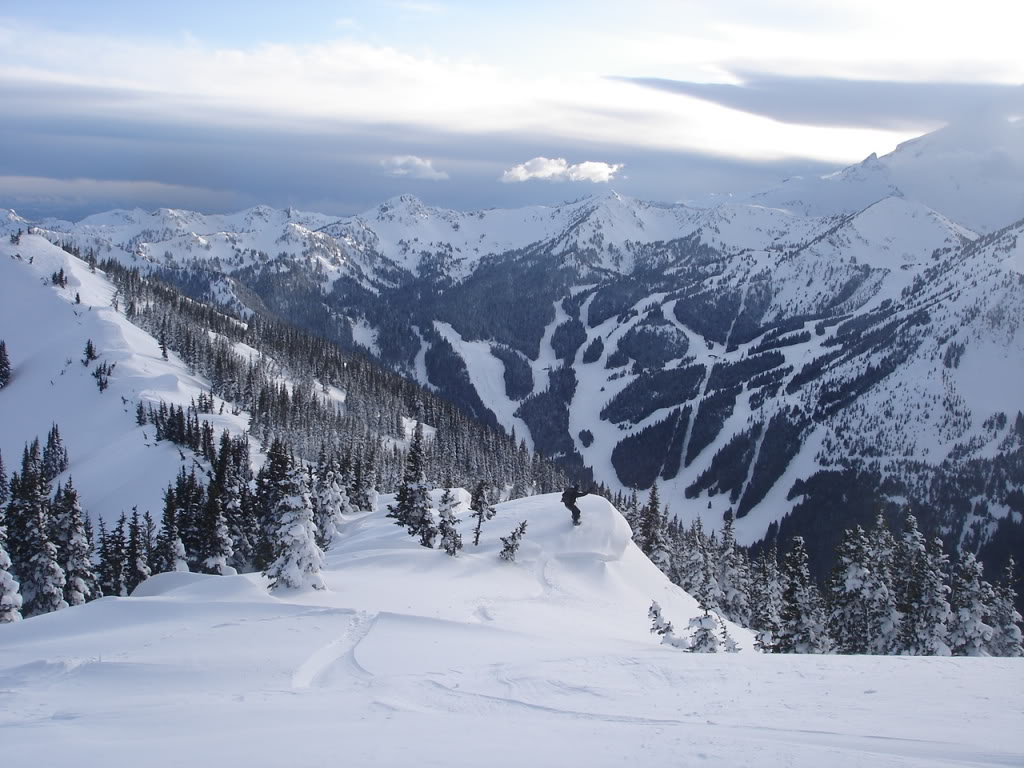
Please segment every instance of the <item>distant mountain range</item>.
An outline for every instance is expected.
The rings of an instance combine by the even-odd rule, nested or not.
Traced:
[[[789,180],[746,201],[705,208],[638,201],[611,192],[557,206],[463,212],[434,208],[409,195],[393,198],[360,215],[343,218],[261,206],[228,216],[169,209],[112,211],[74,222],[25,221],[9,210],[1,226],[6,233],[30,228],[54,242],[133,266],[242,313],[255,308],[367,353],[555,457],[617,490],[659,486],[674,515],[716,525],[731,510],[741,542],[800,533],[824,549],[846,524],[912,508],[923,524],[955,546],[1021,549],[1024,487],[1024,122],[968,129],[952,126],[825,177]]]

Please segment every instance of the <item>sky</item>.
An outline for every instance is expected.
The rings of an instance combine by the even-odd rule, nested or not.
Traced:
[[[969,4],[913,0],[811,1],[572,0],[471,2],[467,0],[367,0],[276,3],[181,0],[171,5],[113,0],[0,1],[0,205],[27,215],[74,218],[114,207],[180,207],[220,213],[262,203],[340,214],[360,212],[397,193],[411,193],[434,205],[465,209],[561,202],[613,188],[621,194],[668,202],[739,198],[791,176],[826,173],[944,125],[989,114],[1024,115],[1024,56],[1019,55],[1024,9],[1003,0],[976,0]]]

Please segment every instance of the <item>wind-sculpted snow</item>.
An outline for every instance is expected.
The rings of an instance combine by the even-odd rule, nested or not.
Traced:
[[[420,546],[380,511],[348,520],[338,546],[327,554],[326,590],[268,594],[259,575],[228,577],[167,574],[149,579],[130,598],[107,598],[0,628],[0,713],[6,765],[121,764],[139,760],[134,745],[145,747],[145,764],[158,768],[196,763],[261,766],[308,764],[460,766],[679,765],[840,766],[1016,765],[1024,759],[1019,737],[1024,721],[1016,700],[1024,672],[1016,660],[912,657],[769,656],[751,650],[747,633],[731,628],[746,647],[738,654],[694,655],[661,644],[649,631],[647,608],[655,598],[679,632],[697,608],[692,598],[673,586],[631,545],[622,517],[601,498],[582,498],[583,526],[574,529],[556,494],[499,504],[497,517],[485,523],[480,548],[469,546],[455,558]],[[524,518],[529,525],[519,557],[511,563],[498,559],[499,538]],[[471,524],[462,510],[464,539]]]

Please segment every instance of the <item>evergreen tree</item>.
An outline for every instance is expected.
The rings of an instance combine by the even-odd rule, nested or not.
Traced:
[[[318,474],[315,494],[316,522],[318,530],[318,544],[325,552],[334,544],[338,537],[347,515],[352,515],[355,511],[348,496],[346,479],[342,474],[340,463],[333,459],[322,465]]]
[[[689,644],[685,639],[677,637],[674,633],[674,629],[672,623],[663,618],[660,606],[656,601],[653,600],[648,612],[648,616],[652,621],[651,633],[658,634],[661,638],[661,643],[670,646],[682,649],[688,649]]]
[[[106,596],[127,596],[127,570],[126,516],[122,513],[115,528],[107,532],[103,519],[100,519],[98,576],[102,593]]]
[[[2,452],[0,452],[0,511],[6,505],[9,499],[9,483],[5,466],[3,461]]]
[[[724,617],[743,626],[751,626],[751,610],[749,594],[750,588],[750,565],[744,552],[736,546],[733,518],[730,512],[726,518],[725,525],[722,532],[722,540],[717,559],[717,584],[722,596],[717,607]]]
[[[948,598],[949,588],[945,582],[946,557],[942,551],[941,539],[936,538],[931,549],[918,529],[916,518],[909,513],[905,519],[902,534],[897,544],[897,555],[895,559],[894,584],[896,595],[896,607],[901,616],[900,633],[898,647],[901,653],[911,655],[949,655],[950,651],[945,641],[950,613]]]
[[[4,340],[0,340],[0,389],[2,389],[9,383],[11,376],[11,366],[7,349],[6,344]]]
[[[471,517],[475,519],[476,523],[474,527],[474,536],[473,545],[478,547],[481,535],[482,523],[491,519],[496,515],[496,510],[487,502],[486,486],[483,481],[479,481],[474,490],[471,496],[470,507],[472,511]]]
[[[895,653],[899,647],[901,616],[897,609],[894,582],[896,543],[880,510],[876,516],[873,529],[866,535],[866,564],[870,573],[866,596],[868,600],[867,620],[868,628],[868,652],[881,655]]]
[[[828,587],[829,616],[827,625],[838,652],[846,654],[863,654],[868,652],[870,639],[868,617],[872,576],[867,566],[866,540],[864,532],[860,526],[847,530],[837,552],[836,562]]]
[[[402,483],[397,491],[394,505],[389,505],[388,517],[394,518],[396,523],[406,527],[410,535],[419,537],[423,546],[431,546],[437,533],[431,512],[425,473],[423,428],[421,422],[417,422],[406,460]]]
[[[671,559],[666,533],[667,517],[661,505],[656,481],[650,488],[647,504],[639,511],[639,535],[637,543],[641,550],[664,573],[669,574],[672,566]]]
[[[1001,582],[995,587],[990,620],[993,630],[993,637],[989,644],[989,652],[992,656],[1009,657],[1019,657],[1024,656],[1021,627],[1022,616],[1016,609],[1015,604],[1017,595],[1013,586],[1015,578],[1015,562],[1011,555],[1003,574]]]
[[[128,529],[127,546],[125,552],[125,591],[130,595],[140,583],[148,579],[151,574],[143,524],[137,509],[133,507],[132,515],[128,522]]]
[[[694,653],[715,653],[719,652],[721,644],[718,632],[718,625],[716,619],[709,611],[705,610],[703,614],[689,619],[690,641],[687,650]]]
[[[323,553],[316,543],[316,527],[313,520],[313,509],[308,490],[305,473],[300,465],[293,462],[278,490],[276,507],[272,511],[274,526],[272,541],[274,559],[264,574],[271,580],[270,589],[309,587],[315,589],[326,589],[321,573],[323,562]]]
[[[6,518],[9,550],[14,575],[19,583],[23,602],[23,613],[27,618],[67,607],[63,597],[66,576],[58,563],[56,548],[50,539],[50,513],[49,485],[44,481],[38,439],[23,452],[22,475],[15,474],[12,478]]]
[[[780,629],[775,651],[779,653],[825,653],[829,651],[831,644],[825,628],[820,595],[810,575],[807,553],[802,536],[793,537],[791,549],[783,562],[783,579],[784,587]]]
[[[756,633],[755,647],[765,652],[772,652],[778,635],[781,622],[782,598],[783,591],[781,577],[778,566],[775,540],[773,538],[755,562],[752,581],[751,598],[752,613],[750,626]]]
[[[196,556],[204,573],[223,575],[234,575],[237,571],[227,563],[233,556],[232,538],[229,532],[225,510],[231,467],[230,435],[226,431],[222,438],[214,470],[214,475],[207,489],[206,498],[200,522],[200,549]]]
[[[954,577],[951,604],[952,617],[949,626],[949,642],[953,655],[964,656],[989,656],[988,647],[994,635],[993,627],[986,623],[985,619],[992,614],[991,607],[994,595],[991,586],[983,579],[982,566],[973,553],[967,552],[962,554]]]
[[[188,572],[189,568],[184,545],[179,535],[177,521],[177,504],[174,488],[169,485],[164,494],[164,506],[161,524],[161,530],[155,543],[153,569],[155,573],[174,572]]]
[[[48,434],[47,441],[42,453],[42,478],[45,483],[51,483],[56,477],[67,469],[69,464],[68,454],[61,437],[57,425],[53,424]]]
[[[98,355],[91,339],[87,339],[87,343],[84,349],[84,357],[82,361],[83,365],[88,366],[93,361],[97,359]]]
[[[507,561],[514,561],[522,539],[525,534],[527,527],[527,521],[523,521],[506,537],[500,537],[503,544],[503,548],[499,554],[500,558]]]
[[[84,515],[79,502],[77,491],[69,477],[66,484],[57,492],[54,500],[51,530],[53,541],[57,551],[58,563],[65,573],[64,600],[71,606],[81,605],[97,596],[91,554],[92,548],[86,532]]]
[[[2,507],[0,509],[0,624],[13,622],[21,619],[22,598],[19,584],[11,573],[11,561],[7,551],[6,528],[4,523]]]
[[[439,517],[439,525],[438,529],[441,540],[440,546],[451,556],[455,556],[463,547],[462,538],[457,528],[460,519],[455,517],[457,502],[451,488],[446,487],[440,500]]]

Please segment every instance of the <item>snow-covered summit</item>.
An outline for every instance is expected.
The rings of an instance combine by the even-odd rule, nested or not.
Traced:
[[[982,118],[950,124],[936,131],[902,143],[892,152],[880,158],[873,154],[860,163],[821,177],[794,177],[769,190],[753,195],[751,200],[767,206],[783,208],[806,215],[819,216],[854,212],[886,197],[903,195],[918,201],[975,232],[992,232],[1024,216],[1024,122]]]

